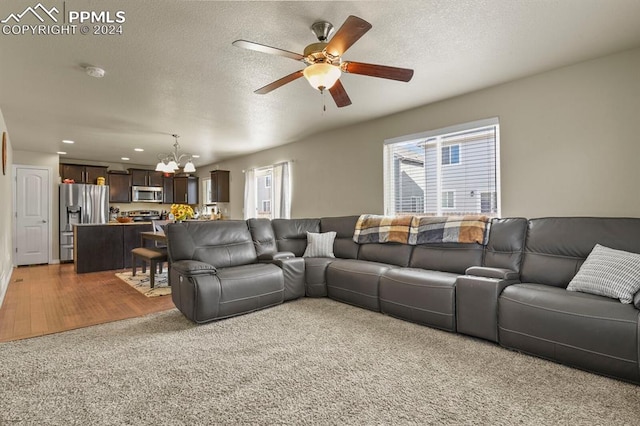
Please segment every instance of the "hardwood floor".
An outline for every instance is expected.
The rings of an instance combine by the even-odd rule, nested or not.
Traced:
[[[39,336],[139,316],[170,309],[174,307],[171,296],[147,297],[135,290],[115,276],[116,271],[75,274],[73,264],[15,267],[0,311],[0,342]]]

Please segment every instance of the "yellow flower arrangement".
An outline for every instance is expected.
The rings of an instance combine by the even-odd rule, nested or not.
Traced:
[[[175,220],[181,220],[190,219],[194,217],[194,212],[191,206],[183,204],[172,204],[171,207],[170,212],[174,217]]]

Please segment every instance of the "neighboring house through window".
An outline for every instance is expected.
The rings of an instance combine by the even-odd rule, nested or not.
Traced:
[[[272,194],[271,193],[271,181],[273,170],[271,167],[256,170],[257,192],[257,199],[258,213],[257,217],[262,218],[272,218],[271,203]]]
[[[498,118],[493,118],[444,128],[385,141],[384,154],[384,210],[386,215],[417,213],[435,216],[481,214],[496,217],[500,215],[499,160],[499,127]]]
[[[245,171],[245,196],[244,215],[245,219],[252,218],[267,218],[271,219],[280,218],[290,218],[290,162],[285,162]]]

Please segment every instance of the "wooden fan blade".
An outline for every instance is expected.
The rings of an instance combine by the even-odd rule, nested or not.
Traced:
[[[342,56],[346,50],[350,48],[359,38],[372,28],[371,24],[364,20],[355,16],[351,15],[346,20],[344,23],[332,38],[325,49],[327,53],[335,57]]]
[[[303,60],[303,56],[300,54],[256,43],[244,40],[235,40],[232,44],[237,47],[243,48],[260,52],[270,54],[281,56],[289,58],[296,60]]]
[[[387,66],[354,62],[343,62],[341,68],[344,72],[370,76],[407,82],[411,80],[414,72],[412,69],[407,69]]]
[[[278,88],[299,78],[303,76],[303,71],[299,70],[282,78],[271,83],[253,92],[259,94],[266,94]]]
[[[333,98],[338,108],[339,107],[344,107],[350,105],[352,103],[343,86],[338,79],[335,84],[329,89],[329,91]]]

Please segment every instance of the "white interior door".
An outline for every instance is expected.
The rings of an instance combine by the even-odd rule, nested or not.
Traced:
[[[47,169],[28,168],[16,166],[16,238],[15,265],[24,265],[48,263],[49,255],[49,209],[50,198],[49,193],[50,186],[49,179],[49,173]]]

